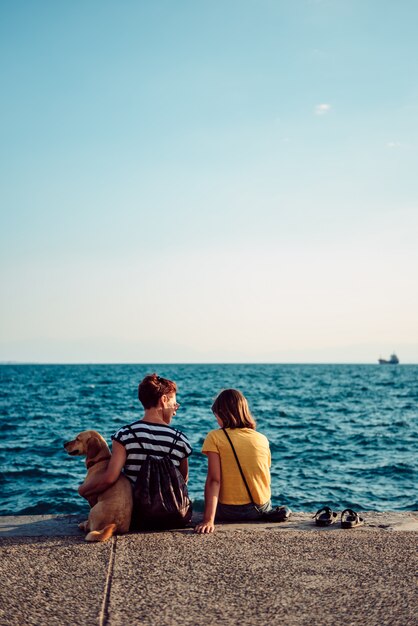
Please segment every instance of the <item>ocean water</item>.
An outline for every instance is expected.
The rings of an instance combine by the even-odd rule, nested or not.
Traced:
[[[146,374],[154,371],[177,382],[180,407],[172,424],[184,431],[190,439],[194,452],[190,460],[190,491],[196,510],[202,510],[204,484],[206,473],[206,458],[200,451],[206,433],[217,426],[210,409],[213,399],[222,388],[235,387],[247,396],[259,430],[269,438],[272,455],[272,491],[274,504],[288,504],[294,510],[314,510],[326,504],[340,510],[344,507],[366,510],[417,510],[418,456],[416,452],[417,433],[418,366],[340,365],[223,365],[1,365],[0,370],[0,515],[86,512],[89,506],[76,492],[85,475],[84,458],[67,456],[62,444],[86,428],[98,430],[109,442],[111,434],[122,426],[142,417],[142,412],[137,397],[137,384]]]

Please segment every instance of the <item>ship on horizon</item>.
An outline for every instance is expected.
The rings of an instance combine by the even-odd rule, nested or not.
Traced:
[[[396,354],[394,353],[392,353],[389,359],[390,360],[388,360],[381,358],[378,359],[379,364],[399,364],[399,360]]]

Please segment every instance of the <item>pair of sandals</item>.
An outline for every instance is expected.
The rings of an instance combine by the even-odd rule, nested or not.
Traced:
[[[337,512],[332,511],[331,507],[325,506],[317,511],[313,517],[317,526],[328,526],[336,522],[338,517]],[[341,528],[349,529],[364,525],[364,519],[359,516],[356,512],[349,508],[346,508],[341,514]]]

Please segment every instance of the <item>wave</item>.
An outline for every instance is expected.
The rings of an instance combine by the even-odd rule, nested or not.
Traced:
[[[45,470],[34,468],[29,469],[15,470],[9,470],[3,472],[0,478],[0,482],[8,480],[19,480],[25,478],[29,478],[33,480],[38,478],[49,477],[49,472]]]
[[[62,500],[41,500],[35,504],[27,506],[17,511],[10,511],[4,514],[7,515],[33,515],[56,514],[80,514],[84,512],[84,514],[88,513],[88,509],[80,504],[74,502]]]
[[[418,366],[399,367],[396,372],[381,369],[377,366],[319,366],[249,365],[166,365],[157,369],[179,384],[181,406],[172,425],[184,431],[191,441],[194,451],[190,459],[190,491],[194,497],[196,511],[203,507],[203,495],[207,464],[200,450],[207,432],[216,426],[209,408],[217,390],[230,386],[240,388],[246,395],[260,431],[269,438],[272,455],[272,487],[275,498],[289,502],[296,510],[315,509],[328,502],[334,506],[360,504],[363,508],[409,510],[416,504],[416,475],[418,464],[415,449],[418,424],[415,401]],[[120,426],[140,418],[140,406],[136,398],[137,380],[157,366],[76,365],[72,366],[3,366],[1,383],[2,407],[0,418],[0,475],[3,479],[0,500],[13,513],[24,511],[39,513],[76,512],[85,510],[85,503],[77,494],[77,485],[85,478],[84,462],[69,460],[61,445],[81,430],[94,427],[108,439]]]
[[[370,478],[377,477],[394,477],[398,476],[403,478],[412,477],[416,476],[417,472],[415,468],[410,465],[402,463],[393,463],[373,467],[358,469],[359,472],[363,473],[364,477]]]
[[[9,432],[13,429],[15,428],[15,424],[10,422],[5,422],[1,424],[0,425],[0,432]]]

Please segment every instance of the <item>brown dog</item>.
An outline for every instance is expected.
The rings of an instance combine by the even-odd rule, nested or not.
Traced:
[[[86,541],[105,541],[115,534],[121,534],[127,532],[130,526],[133,502],[132,497],[132,490],[130,482],[122,473],[115,483],[97,496],[97,500],[91,508],[88,519],[79,525],[80,529],[88,533],[85,538]],[[111,456],[107,443],[99,433],[93,430],[80,432],[74,440],[64,443],[64,447],[69,455],[86,455],[87,477],[105,470]]]

